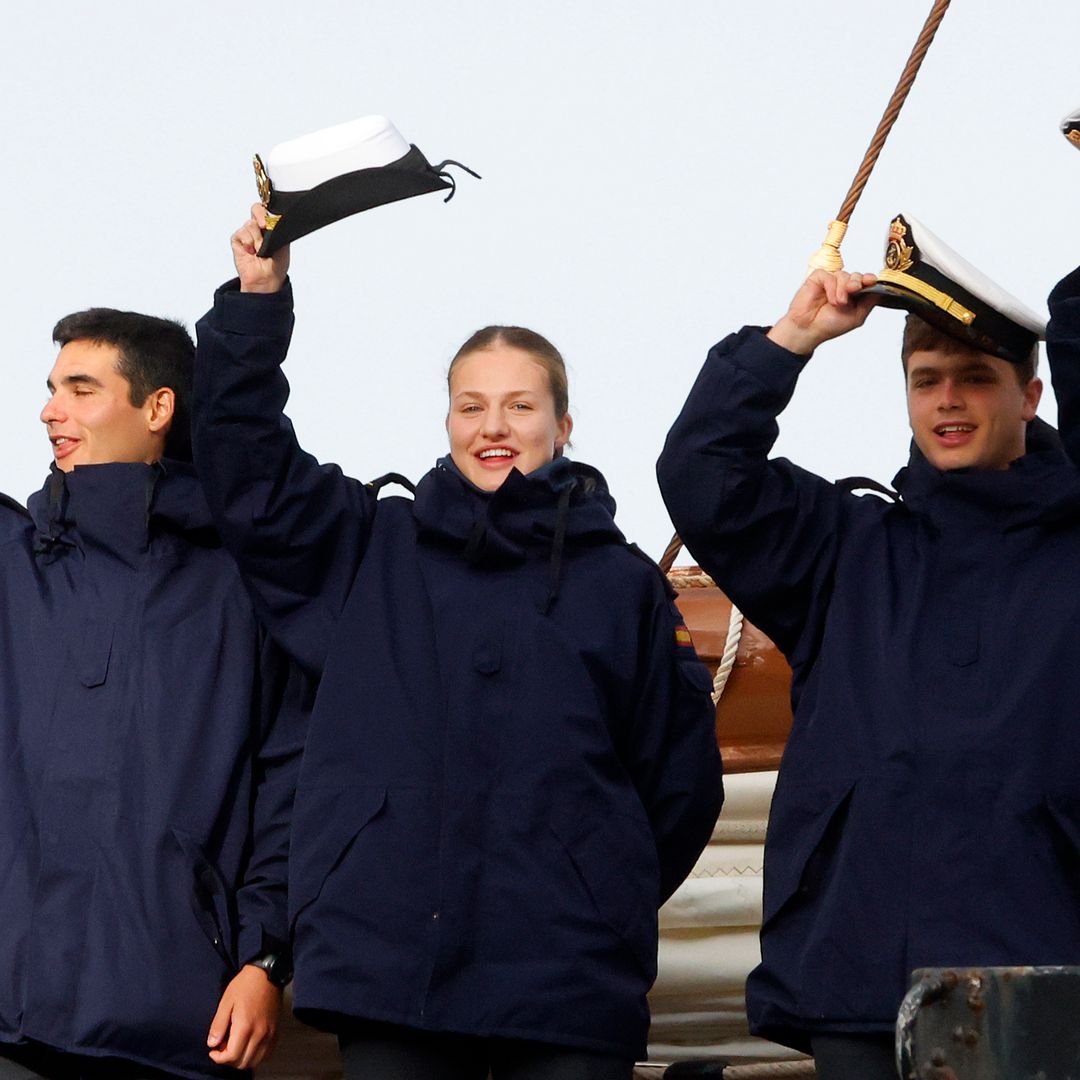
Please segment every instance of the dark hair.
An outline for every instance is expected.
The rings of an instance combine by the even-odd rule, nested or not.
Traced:
[[[905,321],[901,352],[905,375],[910,356],[916,351],[937,351],[950,355],[981,352],[977,345],[966,343],[943,332],[914,313],[909,313]],[[1010,367],[1014,368],[1020,385],[1025,387],[1036,375],[1038,356],[1037,341],[1023,363],[1010,363]]]
[[[456,364],[467,355],[501,344],[516,348],[528,353],[545,371],[554,403],[556,421],[561,421],[568,412],[569,403],[567,375],[564,360],[554,345],[540,334],[527,328],[516,326],[491,325],[476,331],[457,351],[450,364],[447,375],[448,390]]]
[[[52,335],[54,343],[62,347],[70,342],[83,341],[115,347],[120,355],[115,369],[129,382],[129,399],[134,406],[141,406],[150,394],[161,388],[171,388],[175,397],[174,413],[166,435],[165,456],[191,461],[190,414],[195,348],[187,329],[180,321],[106,308],[92,308],[63,317],[56,323]]]

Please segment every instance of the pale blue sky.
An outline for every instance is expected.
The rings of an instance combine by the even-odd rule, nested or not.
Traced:
[[[449,206],[433,195],[374,211],[298,242],[293,252],[299,323],[287,372],[295,385],[291,413],[306,447],[363,479],[394,469],[418,477],[444,449],[444,368],[457,345],[480,324],[518,321],[551,336],[569,360],[577,456],[604,470],[618,501],[621,527],[655,556],[671,533],[654,480],[654,457],[709,345],[744,322],[772,322],[783,310],[844,194],[931,3],[927,0],[858,6],[806,1],[638,0],[279,2],[105,0],[9,6],[0,43],[0,199],[5,221],[5,391],[0,397],[0,488],[21,499],[41,484],[50,455],[37,417],[53,352],[48,336],[56,317],[93,304],[126,307],[196,320],[231,269],[227,240],[255,196],[250,155],[305,132],[372,112],[384,113],[434,161],[454,156],[484,174],[482,183],[464,179]],[[844,251],[850,269],[878,269],[889,219],[898,209],[913,214],[974,263],[1038,310],[1054,281],[1080,260],[1080,156],[1057,132],[1060,117],[1080,105],[1080,9],[1075,0],[955,0],[852,223]],[[861,471],[888,481],[907,453],[895,312],[878,312],[862,332],[820,351],[782,422],[781,452],[830,478]]]

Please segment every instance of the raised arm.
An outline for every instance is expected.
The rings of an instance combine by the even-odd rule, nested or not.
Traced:
[[[817,345],[863,324],[874,301],[854,294],[875,279],[870,275],[816,272],[799,289],[787,313],[768,332],[750,326],[713,347],[657,462],[659,483],[675,528],[692,554],[728,594],[791,658],[807,625],[812,597],[820,598],[835,556],[836,532],[845,495],[828,482],[781,459],[768,459],[778,433],[777,417],[788,404],[800,372]]]
[[[371,529],[376,499],[361,483],[345,477],[336,465],[322,465],[301,449],[284,409],[290,391],[282,369],[293,327],[292,288],[286,277],[289,257],[286,247],[267,260],[256,256],[266,212],[256,205],[252,218],[231,237],[238,278],[217,290],[212,308],[198,324],[193,426],[193,447],[196,465],[218,527],[252,591],[260,615],[283,646],[312,673],[320,672],[336,620],[345,602]]]
[[[1080,269],[1076,269],[1056,285],[1049,297],[1050,320],[1047,329],[1047,351],[1052,383],[1058,405],[1058,429],[1067,454],[1074,464],[1080,465]]]

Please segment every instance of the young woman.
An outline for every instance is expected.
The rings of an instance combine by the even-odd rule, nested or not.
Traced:
[[[259,260],[264,211],[258,206],[231,242],[239,278],[223,287],[199,327],[194,451],[215,515],[272,632],[321,682],[298,788],[290,869],[297,1015],[340,1036],[349,1077],[544,1078],[630,1076],[633,1059],[644,1052],[648,1021],[645,995],[655,975],[657,907],[683,879],[710,835],[722,798],[707,671],[696,658],[659,570],[621,537],[602,475],[562,456],[571,430],[564,363],[547,340],[522,328],[488,327],[466,342],[449,368],[449,453],[418,483],[414,498],[388,497],[303,453],[282,410],[289,390],[281,370],[293,323],[287,249]]]

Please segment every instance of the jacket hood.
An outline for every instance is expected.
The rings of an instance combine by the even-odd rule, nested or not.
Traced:
[[[925,515],[938,526],[975,524],[982,518],[1002,529],[1036,523],[1046,524],[1080,519],[1080,473],[1066,457],[1056,429],[1037,418],[1028,425],[1025,455],[1015,461],[1005,470],[962,469],[943,471],[933,467],[913,442],[909,462],[895,477],[894,486],[910,509]]]
[[[496,491],[488,492],[469,482],[447,455],[418,484],[412,513],[426,536],[459,549],[466,560],[477,565],[502,565],[524,560],[529,552],[549,552],[551,584],[548,607],[557,599],[563,548],[626,542],[614,521],[615,503],[601,474],[595,468],[560,457],[526,476],[514,469]]]
[[[79,466],[67,474],[53,465],[42,489],[30,497],[27,506],[38,537],[37,549],[44,552],[59,544],[77,546],[76,531],[80,542],[89,542],[119,554],[137,555],[147,549],[152,531],[175,532],[200,545],[217,546],[218,541],[208,506],[192,464],[166,459],[153,464],[119,462]]]

